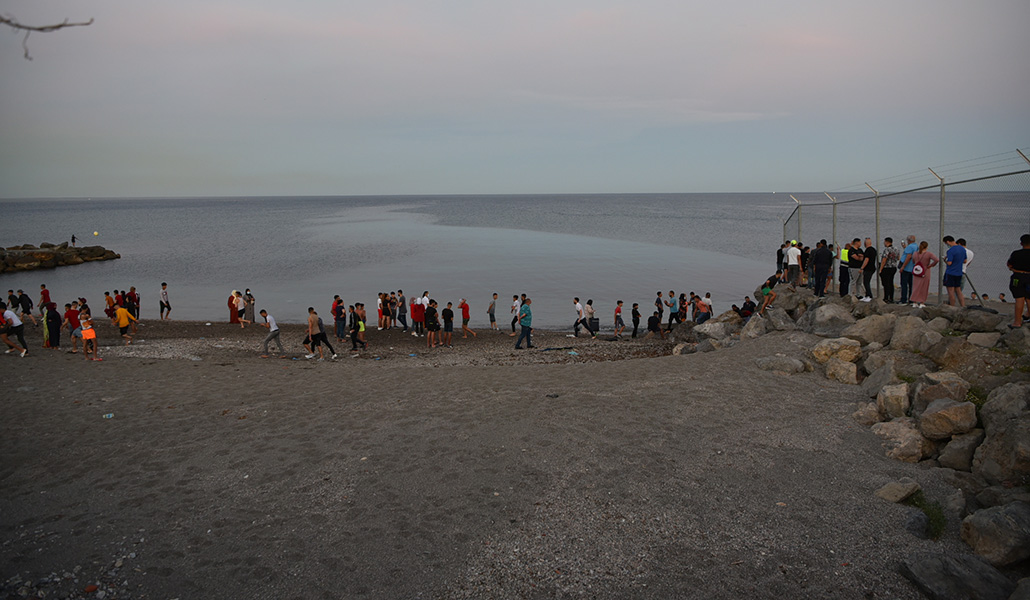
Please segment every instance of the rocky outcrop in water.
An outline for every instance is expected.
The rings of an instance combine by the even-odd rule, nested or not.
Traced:
[[[118,259],[120,255],[101,246],[70,247],[67,242],[57,245],[44,242],[37,246],[30,245],[14,246],[4,249],[0,249],[0,273],[44,269],[81,264],[87,262]]]

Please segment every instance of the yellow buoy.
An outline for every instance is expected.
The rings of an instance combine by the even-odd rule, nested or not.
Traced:
[[[93,234],[94,236],[98,236],[100,234],[96,231],[94,231]]]

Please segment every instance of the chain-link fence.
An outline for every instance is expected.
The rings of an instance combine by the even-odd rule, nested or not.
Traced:
[[[1007,291],[1009,272],[1005,264],[1011,251],[1018,248],[1020,235],[1030,233],[1030,160],[1022,151],[1016,151],[936,167],[826,193],[791,195],[796,205],[783,225],[783,240],[797,240],[814,248],[816,240],[825,239],[836,248],[855,239],[870,238],[881,253],[887,237],[892,238],[894,246],[904,249],[907,236],[915,236],[916,243],[927,241],[929,250],[943,261],[947,248],[941,239],[948,235],[964,241],[974,257],[968,264],[964,284],[966,297],[976,293],[994,300]],[[944,262],[931,272],[930,293],[937,293],[938,302],[943,296]],[[873,277],[876,297],[885,297],[879,277]],[[833,268],[835,286],[838,269]],[[895,277],[892,285],[897,286],[900,278]]]

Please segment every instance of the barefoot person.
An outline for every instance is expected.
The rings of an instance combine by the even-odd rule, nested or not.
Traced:
[[[448,302],[445,308],[440,312],[443,320],[442,344],[451,349],[452,345],[453,329],[454,313],[452,309],[452,303]]]
[[[121,335],[126,341],[125,345],[131,344],[134,338],[129,334],[130,322],[134,333],[136,332],[135,324],[137,320],[131,314],[124,306],[120,306],[115,310],[115,315],[112,319],[112,323],[118,327]]]
[[[285,354],[284,349],[280,339],[280,330],[273,316],[269,315],[266,310],[262,309],[259,313],[265,322],[260,324],[269,330],[269,332],[264,340],[262,358],[268,357],[269,353],[269,342],[274,340],[278,348],[280,354]]]
[[[615,337],[618,338],[625,328],[625,324],[622,315],[623,300],[618,300],[614,313],[614,321]]]
[[[1020,239],[1021,249],[1012,252],[1007,262],[1007,266],[1012,273],[1010,280],[1009,288],[1015,301],[1013,323],[1008,326],[1012,329],[1021,327],[1023,323],[1023,311],[1030,298],[1030,234],[1023,234]]]
[[[440,329],[440,325],[438,319],[437,304],[435,300],[430,299],[428,306],[425,310],[425,321],[427,344],[427,348],[432,348],[437,346],[437,333]]]
[[[513,316],[511,322],[512,334],[511,332],[510,337],[516,336],[516,325],[520,319],[520,313],[521,303],[518,295],[513,295],[512,305],[510,311]]]
[[[495,314],[498,297],[498,293],[493,293],[492,299],[487,310],[490,322],[490,328],[495,331],[499,330],[496,320],[496,314]]]
[[[467,338],[470,333],[473,337],[477,337],[476,332],[470,329],[468,326],[470,319],[470,308],[466,299],[462,298],[460,301],[459,306],[462,312],[462,322],[463,338]]]
[[[86,360],[101,361],[98,355],[97,333],[94,327],[92,318],[89,312],[82,312],[80,315],[80,325],[82,330],[83,346],[83,353]]]
[[[65,305],[65,311],[63,317],[63,322],[62,327],[67,328],[69,332],[70,339],[72,346],[70,353],[77,353],[78,341],[81,337],[81,325],[79,317],[80,313],[77,300]]]

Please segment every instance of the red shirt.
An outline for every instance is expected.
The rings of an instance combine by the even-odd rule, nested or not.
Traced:
[[[70,309],[63,314],[65,319],[69,324],[71,329],[73,330],[80,327],[80,323],[79,318],[80,311],[74,309]]]
[[[470,308],[468,304],[464,303],[461,308],[462,308],[462,318],[465,319],[470,319]]]
[[[41,289],[41,298],[40,307],[44,307],[51,302],[49,289]]]

